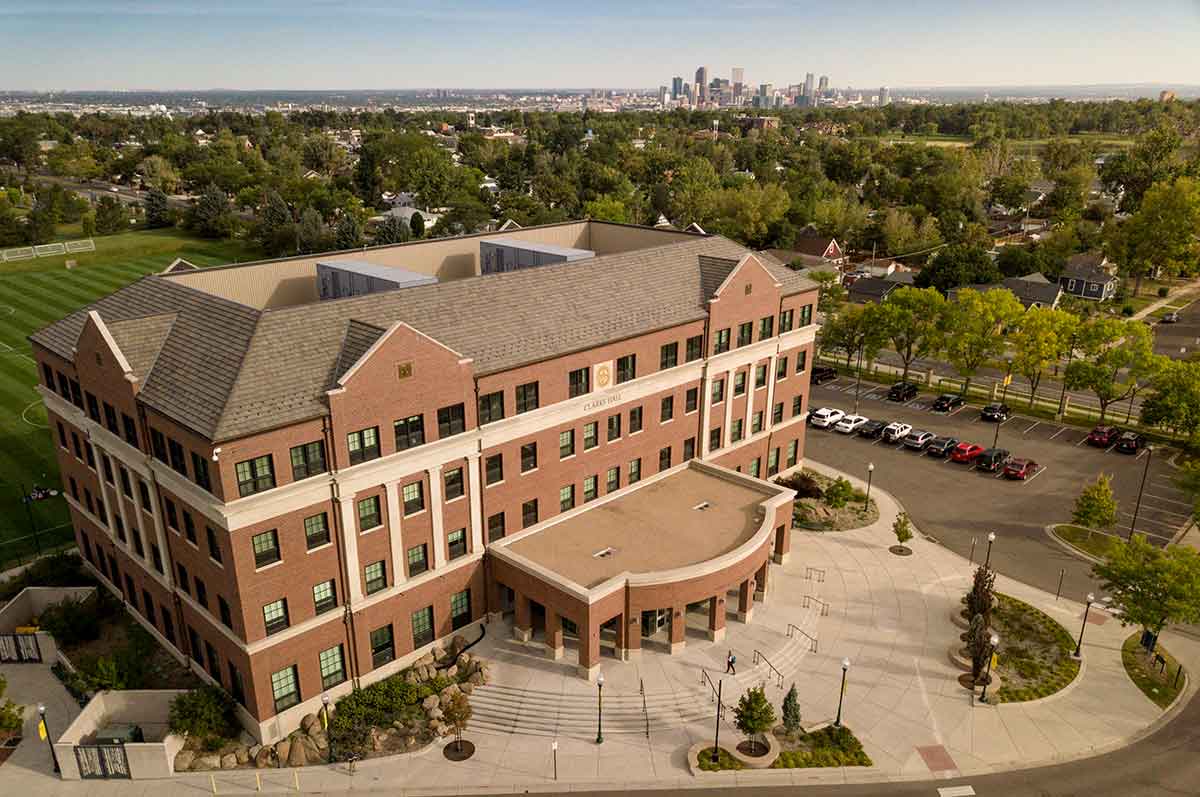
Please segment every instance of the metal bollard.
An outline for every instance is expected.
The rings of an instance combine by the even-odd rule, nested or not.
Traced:
[[[974,555],[976,544],[976,537],[972,537],[971,546],[971,552],[969,557],[969,561],[973,566],[974,562]]]
[[[1058,600],[1061,594],[1061,590],[1063,582],[1065,575],[1065,569],[1060,569],[1060,578],[1058,583],[1058,587],[1056,591],[1056,601]]]
[[[210,783],[212,792],[215,796],[218,793],[215,781],[215,777],[210,773]]]

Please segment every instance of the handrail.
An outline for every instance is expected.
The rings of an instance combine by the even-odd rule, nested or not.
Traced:
[[[644,679],[640,679],[640,685],[639,690],[642,697],[643,707],[643,713],[645,721],[645,735],[648,740],[650,737],[650,726],[646,698],[644,688]]]
[[[815,579],[819,584],[824,582],[826,573],[824,569],[808,566],[806,569],[804,578],[807,580],[812,580],[815,574]]]
[[[701,685],[707,682],[711,691],[710,701],[716,702],[719,694],[715,684],[706,670],[702,668],[702,674]],[[724,719],[725,709],[733,709],[731,705],[727,704],[722,701],[718,707],[718,717]]]
[[[790,638],[793,636],[793,630],[798,632],[809,640],[810,644],[810,652],[816,653],[818,650],[818,645],[817,638],[809,634],[799,627],[791,623],[787,623],[787,637]]]
[[[817,602],[821,607],[820,616],[827,616],[829,612],[830,604],[812,595],[802,595],[803,600],[802,605],[803,608],[808,608],[811,600]]]
[[[756,664],[760,661],[766,663],[771,672],[772,672],[776,675],[778,683],[778,688],[782,689],[783,683],[783,674],[759,651],[756,648],[753,652],[753,663]]]

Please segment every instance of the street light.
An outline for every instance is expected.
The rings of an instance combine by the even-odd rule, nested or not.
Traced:
[[[51,732],[46,721],[46,706],[40,702],[37,707],[40,718],[41,727],[44,732],[47,743],[51,753],[54,773],[60,772],[59,763],[58,763]]]
[[[871,488],[873,474],[875,467],[874,462],[868,464],[868,481],[866,495],[864,502],[864,512],[869,505],[869,496]]]
[[[711,760],[715,765],[719,760],[719,731],[723,705],[721,695],[722,691],[723,679],[718,681],[717,690],[717,703],[715,727],[714,742]]]
[[[987,539],[988,545],[984,566],[985,570],[990,568],[990,556],[993,544],[996,538],[995,532],[989,532]]]
[[[1081,628],[1076,648],[1073,654],[1075,658],[1081,658],[1081,648],[1084,632],[1091,606],[1095,600],[1095,593],[1088,593]],[[1111,601],[1111,598],[1105,598],[1106,603]]]
[[[602,692],[604,684],[604,674],[600,673],[597,678],[598,696],[598,721],[596,743],[599,744],[603,743],[602,728]]]
[[[1154,449],[1154,445],[1147,445],[1147,455],[1138,495],[1128,537],[1127,540],[1131,540],[1135,529],[1141,502],[1150,464]]]
[[[992,667],[992,663],[999,641],[999,636],[993,633],[989,640],[990,646],[984,685],[980,698],[981,703],[987,703],[987,688],[990,682],[990,672]]]
[[[841,663],[842,671],[842,675],[837,714],[834,725],[837,727],[841,727],[842,710],[846,684],[846,675],[851,663],[848,657],[843,659]]]
[[[329,712],[330,698],[327,693],[323,692],[321,697],[323,716],[323,728],[328,734],[329,720]],[[333,752],[332,743],[328,744],[327,762],[332,763],[333,757]]]

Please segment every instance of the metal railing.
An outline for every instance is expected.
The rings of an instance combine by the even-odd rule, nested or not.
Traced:
[[[650,724],[644,687],[644,679],[640,679],[640,686],[639,690],[642,698],[643,707],[643,712],[645,723],[645,735],[648,740],[650,737]]]
[[[825,579],[826,570],[809,566],[806,569],[804,578],[807,580],[814,580],[818,583],[823,583]]]
[[[707,683],[711,690],[710,701],[716,703],[720,694],[714,681],[712,680],[707,671],[702,668],[701,673],[702,673],[701,684]],[[718,706],[718,715],[720,719],[725,719],[726,710],[732,710],[733,706],[722,701]]]
[[[756,666],[760,661],[766,664],[772,674],[773,673],[777,681],[777,687],[782,689],[783,685],[784,675],[756,648],[753,652],[753,662]],[[764,688],[766,683],[766,679],[764,679]]]
[[[799,627],[791,623],[787,623],[787,638],[793,638],[793,631],[797,632],[809,640],[810,646],[810,652],[814,653],[818,652],[818,643],[817,638],[809,634]]]
[[[802,608],[809,608],[811,601],[816,603],[821,606],[820,616],[827,616],[829,612],[830,604],[814,596],[806,594],[802,596]]]

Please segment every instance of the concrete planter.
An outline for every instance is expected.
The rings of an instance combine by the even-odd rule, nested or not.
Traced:
[[[762,734],[762,740],[769,746],[766,754],[759,756],[747,756],[738,751],[735,747],[721,746],[729,755],[740,762],[747,769],[769,769],[781,753],[781,748],[773,733]],[[689,768],[693,776],[724,776],[725,772],[710,772],[700,769],[699,762],[699,756],[702,751],[712,747],[712,743],[707,741],[694,743],[689,749],[687,754]]]

